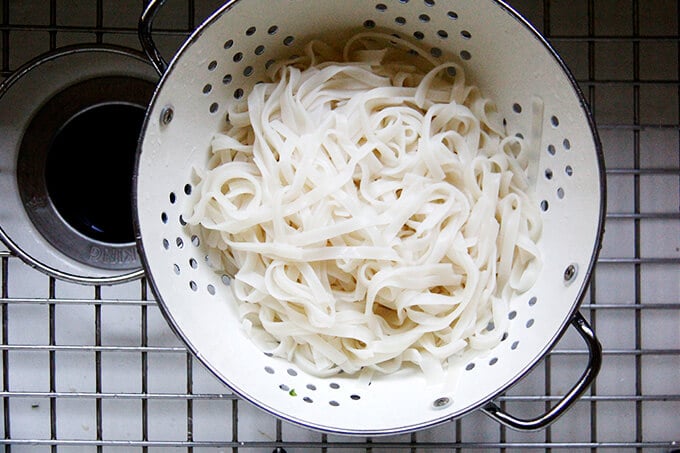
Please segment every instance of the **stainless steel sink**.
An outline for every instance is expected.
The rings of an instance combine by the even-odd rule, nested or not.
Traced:
[[[54,278],[35,268],[0,243],[0,443],[9,451],[275,451],[414,451],[563,449],[586,452],[601,448],[616,451],[669,451],[680,448],[680,80],[679,3],[671,0],[517,0],[508,2],[543,32],[570,67],[593,110],[605,152],[608,188],[608,214],[604,243],[591,288],[580,311],[590,320],[604,348],[604,364],[595,384],[566,415],[545,431],[522,433],[507,430],[480,413],[416,434],[372,439],[325,435],[280,422],[239,399],[209,374],[184,348],[161,316],[143,277],[112,284],[93,284]],[[139,51],[137,22],[143,7],[141,0],[0,0],[1,74],[4,81],[27,62],[65,46],[111,44]],[[500,404],[522,417],[541,413],[574,383],[588,355],[576,335],[568,333],[537,369],[504,396]],[[214,0],[170,0],[156,23],[156,41],[168,58],[195,27],[222,2]],[[15,127],[12,118],[1,117],[0,133]],[[0,203],[14,195],[0,192]],[[28,96],[25,103],[45,102]]]

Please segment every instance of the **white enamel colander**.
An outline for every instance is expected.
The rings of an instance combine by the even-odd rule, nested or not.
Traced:
[[[164,1],[151,1],[140,21],[140,40],[162,77],[150,105],[140,139],[134,185],[137,240],[143,263],[161,308],[171,326],[201,362],[238,395],[279,418],[325,432],[362,435],[376,435],[408,432],[448,421],[479,409],[513,429],[541,429],[556,419],[587,389],[600,368],[601,348],[589,326],[577,310],[589,281],[603,235],[605,192],[603,160],[594,124],[582,95],[564,63],[534,28],[501,0],[229,0],[193,33],[167,65],[154,45],[151,34],[152,22]],[[227,105],[244,96],[263,77],[268,61],[295,55],[312,37],[336,42],[365,29],[384,30],[415,41],[435,55],[458,60],[486,96],[495,100],[510,133],[529,134],[536,125],[532,111],[536,98],[542,101],[540,152],[535,189],[544,224],[539,246],[544,263],[539,279],[530,291],[511,300],[507,337],[487,354],[448,370],[451,384],[431,385],[420,374],[407,372],[375,377],[370,381],[342,375],[330,378],[313,377],[285,360],[264,355],[242,331],[229,288],[229,278],[215,272],[205,261],[206,249],[180,219],[192,189],[192,167],[207,165],[211,136],[225,126]],[[500,409],[492,400],[524,376],[552,347],[570,325],[586,340],[590,358],[582,377],[567,394],[546,413],[532,419],[519,419]]]

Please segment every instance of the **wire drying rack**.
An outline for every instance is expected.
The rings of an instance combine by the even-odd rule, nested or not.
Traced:
[[[604,246],[581,310],[594,327],[604,349],[603,367],[593,387],[559,420],[544,432],[522,433],[507,430],[480,413],[413,434],[374,438],[342,437],[309,431],[274,419],[231,394],[190,355],[167,326],[144,279],[111,286],[85,286],[56,280],[32,269],[0,245],[0,444],[8,451],[349,451],[394,452],[548,449],[634,451],[670,451],[680,448],[680,6],[676,0],[518,0],[509,2],[547,37],[574,73],[594,113],[605,153],[608,187],[608,211]],[[1,74],[3,80],[24,63],[46,51],[77,43],[109,43],[139,49],[136,24],[144,5],[141,0],[0,0]],[[519,416],[537,415],[560,398],[582,371],[587,355],[576,335],[568,333],[534,371],[498,401]],[[156,24],[157,43],[165,55],[172,55],[192,30],[221,3],[214,0],[169,0]]]

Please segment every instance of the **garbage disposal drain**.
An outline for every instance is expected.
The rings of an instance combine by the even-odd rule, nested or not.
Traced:
[[[39,55],[13,71],[0,85],[0,118],[4,119],[0,139],[0,242],[13,254],[35,269],[57,279],[85,284],[115,284],[142,278],[144,271],[135,243],[132,201],[132,182],[138,137],[148,104],[159,80],[158,74],[144,54],[132,48],[109,44],[79,44],[63,46]]]
[[[17,162],[17,182],[24,208],[35,227],[51,245],[67,256],[79,262],[103,269],[133,269],[141,266],[134,241],[131,200],[132,177],[138,137],[144,118],[146,105],[152,94],[155,85],[142,79],[125,76],[108,76],[85,80],[70,86],[55,95],[42,106],[31,120],[22,139]]]
[[[120,103],[108,103],[95,106],[77,114],[58,131],[47,153],[45,176],[47,193],[57,211],[65,221],[79,232],[93,240],[111,244],[124,244],[134,242],[130,189],[134,163],[134,152],[144,116],[144,109],[136,105]]]

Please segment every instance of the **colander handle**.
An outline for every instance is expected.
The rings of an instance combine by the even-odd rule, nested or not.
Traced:
[[[152,26],[154,19],[166,0],[150,0],[147,6],[144,10],[140,18],[138,26],[138,36],[144,51],[158,73],[162,76],[168,68],[168,64],[159,51],[154,42],[152,36]]]
[[[598,373],[602,363],[602,348],[591,327],[579,312],[576,312],[571,319],[571,323],[585,341],[588,348],[589,356],[588,366],[578,381],[573,387],[557,404],[544,414],[532,419],[519,419],[505,412],[496,404],[492,402],[481,408],[485,413],[500,423],[513,429],[524,431],[531,431],[543,429],[552,423],[567,411],[570,407],[585,391],[590,385]]]

